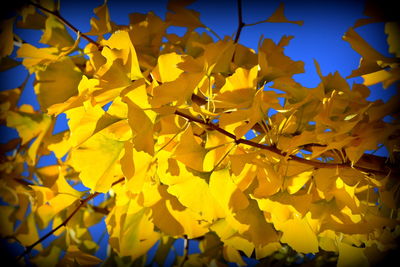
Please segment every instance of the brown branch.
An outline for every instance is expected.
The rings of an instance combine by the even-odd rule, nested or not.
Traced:
[[[179,111],[175,111],[175,114],[185,118],[192,122],[196,122],[207,126],[207,128],[215,130],[234,140],[236,144],[243,144],[272,152],[280,156],[285,157],[288,155],[284,152],[283,152],[276,147],[253,142],[253,141],[241,138],[237,139],[235,135],[221,128],[216,124],[209,121],[205,121],[199,118],[192,117],[192,116]],[[316,168],[354,168],[364,172],[382,175],[387,175],[388,172],[379,168],[368,168],[370,167],[356,165],[352,166],[350,162],[342,163],[326,163],[324,162],[305,159],[294,155],[290,155],[288,159],[312,166]]]
[[[238,27],[234,41],[236,44],[238,41],[242,30],[245,25],[244,21],[243,23],[242,10],[242,5],[241,0],[237,0],[238,14]]]
[[[49,13],[53,15],[59,19],[63,24],[67,26],[76,33],[79,34],[80,34],[81,37],[85,39],[89,42],[97,46],[100,51],[102,48],[102,46],[91,38],[84,34],[80,31],[68,21],[63,17],[61,15],[58,11],[52,11],[36,3],[29,1],[29,3],[44,12]]]
[[[50,236],[55,232],[62,227],[67,225],[67,224],[72,218],[79,210],[81,207],[85,206],[88,201],[94,198],[100,194],[99,192],[96,192],[92,194],[83,199],[79,199],[80,203],[66,219],[60,224],[38,240],[34,243],[26,247],[24,252],[17,258],[17,262],[18,261],[23,257],[31,252],[34,247],[42,242]],[[113,183],[111,186],[113,186],[122,182],[126,179],[125,178],[121,178]]]

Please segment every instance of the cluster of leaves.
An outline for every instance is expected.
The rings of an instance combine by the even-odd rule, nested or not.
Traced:
[[[55,263],[93,265],[101,261],[92,255],[98,248],[87,229],[105,218],[112,253],[106,262],[119,265],[126,261],[144,262],[149,249],[158,244],[155,261],[162,265],[174,241],[179,238],[199,240],[201,253],[185,255],[176,259],[181,265],[196,266],[234,262],[244,266],[243,255],[260,259],[273,256],[278,259],[293,250],[299,255],[333,252],[340,266],[359,266],[378,259],[377,255],[395,247],[399,229],[399,169],[395,167],[399,145],[398,94],[387,102],[365,100],[369,95],[369,85],[381,82],[387,86],[399,80],[398,23],[386,23],[390,51],[398,57],[388,58],[375,51],[353,28],[381,19],[372,14],[371,20],[361,20],[347,31],[344,38],[363,57],[360,66],[350,77],[363,76],[365,83],[349,85],[338,72],[323,76],[316,62],[321,82],[316,88],[305,88],[291,77],[304,71],[304,64],[285,55],[284,50],[293,36],[285,36],[278,42],[262,38],[257,52],[236,42],[244,25],[240,14],[237,37],[221,39],[201,22],[198,13],[186,8],[189,1],[170,1],[165,22],[154,14],[129,14],[130,25],[117,25],[110,21],[106,3],[94,9],[97,18],[91,18],[91,31],[84,35],[61,16],[55,2],[38,0],[19,9],[18,27],[44,30],[40,42],[49,46],[40,49],[19,39],[13,32],[14,18],[2,22],[2,70],[19,64],[9,56],[18,42],[17,56],[35,78],[34,89],[42,110],[36,111],[29,105],[16,105],[25,84],[18,88],[1,92],[1,122],[17,130],[20,138],[1,145],[0,197],[10,205],[0,206],[0,235],[15,240],[27,248],[27,253],[34,249],[40,252],[29,260],[38,265]],[[56,240],[43,250],[38,232],[52,224]],[[67,116],[69,129],[53,135],[56,118],[63,113]],[[385,145],[390,154],[390,160],[365,153],[381,144]],[[285,18],[282,5],[266,22],[301,23]],[[36,166],[40,158],[52,152],[58,160],[57,164],[43,167]],[[179,26],[187,29],[183,36],[166,33],[169,26]],[[102,193],[105,200],[98,206],[89,205],[87,201]],[[73,187],[80,182],[91,190],[82,192]],[[205,28],[219,40],[214,41],[210,34],[196,32],[196,28]],[[78,33],[76,40],[67,32],[66,25]],[[83,48],[78,47],[82,38],[90,42]],[[388,114],[394,119],[389,123],[382,120]],[[246,137],[250,131],[255,138]]]

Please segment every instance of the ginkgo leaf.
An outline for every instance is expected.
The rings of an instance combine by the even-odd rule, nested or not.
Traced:
[[[55,16],[51,15],[46,19],[45,26],[45,30],[40,40],[41,43],[47,44],[53,47],[61,48],[73,46],[74,42],[74,41],[67,31],[63,23],[60,22]]]
[[[25,43],[21,45],[21,46],[17,51],[17,56],[21,58],[24,58],[22,63],[31,73],[35,70],[35,66],[39,65],[40,64],[49,64],[52,62],[56,61],[58,58],[58,49],[56,48],[51,47],[47,48],[38,48],[30,44],[26,43]]]
[[[16,26],[20,28],[33,29],[44,29],[45,27],[46,16],[44,14],[37,12],[35,7],[31,5],[26,5],[21,8],[21,13],[22,19],[18,21],[17,22]]]
[[[15,237],[18,238],[19,242],[25,246],[28,246],[32,244],[38,240],[39,236],[38,231],[36,227],[36,223],[34,218],[34,214],[32,213],[31,212],[17,229],[15,233]],[[42,249],[42,245],[38,244],[36,248],[40,251]]]
[[[136,51],[132,43],[129,33],[125,31],[118,31],[111,35],[109,39],[103,42],[106,47],[104,47],[101,53],[107,59],[107,63],[105,65],[101,66],[97,73],[104,85],[110,87],[121,87],[125,85],[129,85],[129,81],[137,80],[143,77],[139,64]]]
[[[94,8],[94,10],[93,11],[98,18],[97,20],[94,16],[90,21],[91,28],[92,29],[88,32],[85,34],[92,35],[102,35],[111,32],[115,26],[113,22],[111,22],[108,8],[107,3],[104,3],[104,4],[98,7]]]
[[[71,245],[66,252],[60,263],[61,264],[65,264],[66,266],[71,265],[72,267],[75,263],[81,266],[93,266],[97,265],[102,262],[102,260],[94,256],[84,252],[80,250],[77,246],[73,245]]]
[[[308,181],[312,176],[313,170],[308,171],[304,172],[303,172],[293,176],[285,178],[285,185],[287,189],[290,194],[293,194],[299,191]]]
[[[47,111],[47,108],[54,104],[60,103],[65,101],[69,98],[77,93],[78,85],[81,79],[82,75],[80,71],[72,61],[70,58],[63,58],[56,62],[52,63],[47,66],[46,70],[38,71],[36,73],[37,78],[37,82],[34,88],[37,95],[42,110]]]
[[[196,139],[193,133],[192,127],[190,126],[180,135],[180,141],[174,152],[174,158],[185,164],[187,166],[195,170],[199,171],[203,171],[203,161],[206,151],[199,143]]]
[[[167,192],[167,186],[159,186],[159,191],[162,198],[159,202],[152,207],[153,212],[152,217],[154,224],[164,232],[170,235],[174,236],[178,236],[184,233],[190,238],[195,238],[204,235],[208,230],[208,223],[201,220],[200,214],[189,209],[184,206],[173,196]]]
[[[128,107],[128,121],[133,133],[135,134],[133,141],[135,145],[136,150],[146,152],[153,156],[154,150],[154,144],[153,129],[154,125],[155,117],[156,116],[154,112],[150,110],[144,111],[141,107],[136,105],[130,98],[126,97],[122,100],[127,103]]]
[[[262,246],[272,242],[278,242],[278,236],[272,224],[271,224],[266,221],[255,200],[250,200],[248,206],[244,209],[238,210],[235,217],[239,222],[243,224],[248,225],[248,229],[242,233],[243,236],[254,244],[254,246]]]
[[[305,22],[301,21],[294,21],[288,20],[284,14],[284,3],[280,3],[280,4],[276,10],[265,22],[276,22],[280,23],[284,22],[289,23],[293,23],[301,26]]]
[[[172,0],[174,1],[169,1],[167,6],[168,10],[172,11],[173,13],[167,11],[166,18],[166,22],[172,25],[176,26],[187,27],[193,30],[199,27],[204,27],[199,18],[200,14],[193,10],[191,10],[184,8],[188,5],[194,1],[188,0],[190,1]]]
[[[156,78],[158,80],[163,83],[173,81],[184,71],[178,68],[177,69],[177,64],[181,62],[183,62],[182,57],[182,56],[175,53],[167,53],[169,54],[164,54],[159,56],[158,59],[158,63],[156,67],[154,68],[152,73]]]
[[[294,37],[292,36],[283,36],[277,45],[270,39],[265,39],[262,43],[259,49],[258,58],[258,64],[260,65],[259,76],[260,81],[267,81],[267,82],[275,80],[277,78],[287,76],[291,76],[295,74],[304,72],[304,63],[301,61],[293,61],[287,56],[283,54],[284,46],[288,45],[289,41]]]
[[[227,211],[231,211],[231,210],[235,211],[246,208],[250,204],[248,200],[242,191],[240,191],[238,187],[234,184],[232,179],[227,169],[222,169],[224,170],[215,171],[211,174],[209,185],[211,193],[214,196],[221,206],[221,207]]]
[[[289,220],[282,225],[280,229],[283,233],[281,240],[282,242],[287,243],[294,249],[298,252],[303,253],[314,253],[318,252],[318,242],[316,234],[312,230],[308,224],[306,219],[296,218]]]
[[[122,155],[124,144],[124,142],[113,139],[106,135],[104,131],[100,131],[88,139],[79,146],[71,150],[71,164],[80,174],[80,178],[85,186],[99,192],[107,192],[110,188],[112,183],[122,177],[122,173],[119,161]]]
[[[343,242],[340,242],[338,246],[339,248],[338,266],[340,267],[355,266],[369,266],[367,258],[363,252],[366,249],[362,248],[357,248]]]

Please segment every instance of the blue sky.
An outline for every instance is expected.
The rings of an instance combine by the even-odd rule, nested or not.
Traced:
[[[278,42],[283,35],[293,35],[294,37],[284,52],[294,60],[302,60],[305,64],[305,73],[294,75],[295,79],[307,87],[315,87],[320,81],[314,65],[314,59],[319,62],[323,75],[337,71],[344,77],[348,76],[352,70],[357,68],[360,57],[342,38],[347,29],[354,24],[356,20],[363,17],[364,1],[329,1],[298,1],[286,0],[285,5],[285,14],[291,20],[303,20],[305,25],[299,26],[294,24],[274,23],[266,23],[244,28],[238,42],[256,50],[261,34]],[[235,0],[226,0],[218,1],[200,0],[189,7],[201,12],[201,21],[216,32],[222,37],[234,35],[237,28],[237,8]],[[108,0],[111,18],[116,24],[129,24],[128,14],[135,12],[145,13],[151,10],[164,19],[166,11],[166,1],[128,1]],[[90,28],[90,18],[93,14],[92,9],[102,4],[103,0],[75,1],[65,1],[61,2],[61,15],[83,32],[88,32]],[[244,23],[251,23],[266,19],[271,16],[281,1],[242,0]],[[390,56],[387,51],[386,37],[383,22],[371,25],[365,26],[356,29],[357,32],[382,54]],[[1,90],[14,88],[20,85],[27,73],[21,66],[13,70],[0,74]],[[371,87],[372,91],[369,100],[383,99],[385,102],[397,92],[394,86],[384,90],[379,84]],[[19,104],[30,103],[37,109],[39,108],[33,93],[33,77],[31,77]],[[36,43],[40,38],[40,32],[29,30],[19,30],[18,32],[23,40]],[[14,132],[1,127],[1,144],[14,137]],[[97,242],[104,231],[104,223],[100,223],[93,231]],[[95,255],[104,259],[107,236],[105,233],[101,243],[101,250]],[[63,129],[66,125],[65,115],[58,121],[56,131]],[[174,27],[171,31],[180,34],[184,33],[181,28]],[[361,78],[353,78],[349,82],[362,82]],[[47,164],[47,159],[40,164]],[[101,196],[95,201],[101,201]],[[385,150],[380,151],[384,156]],[[81,47],[85,44],[83,39]]]

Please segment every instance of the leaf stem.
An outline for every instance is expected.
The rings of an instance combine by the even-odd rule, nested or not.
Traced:
[[[67,26],[76,33],[79,34],[80,34],[81,37],[85,39],[89,42],[97,46],[100,51],[102,48],[102,46],[91,38],[84,34],[80,31],[68,21],[63,17],[61,15],[58,11],[52,11],[38,4],[31,1],[28,3],[43,11],[51,14],[58,18],[63,24]]]

